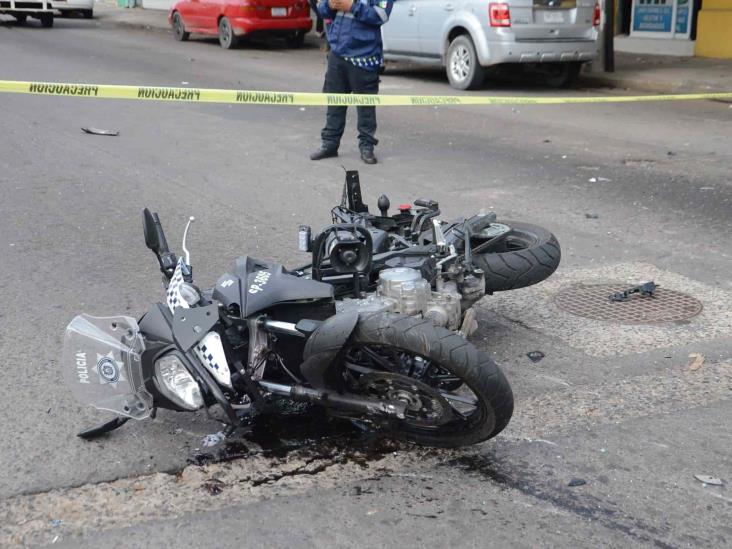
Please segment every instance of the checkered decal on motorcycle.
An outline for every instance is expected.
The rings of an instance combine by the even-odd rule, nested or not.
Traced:
[[[196,350],[201,353],[202,357],[209,366],[214,369],[218,370],[219,368],[218,364],[215,361],[213,354],[209,352],[207,346],[203,345],[196,346]]]
[[[228,387],[232,387],[229,368],[225,353],[218,333],[214,332],[209,332],[194,349],[195,354],[206,369],[214,375],[218,382]],[[180,288],[184,281],[182,272],[183,258],[180,258],[169,284],[166,294],[167,304],[173,314],[178,307],[189,309],[190,307],[180,294]]]
[[[173,314],[177,307],[189,308],[188,303],[184,300],[180,294],[180,288],[184,281],[182,271],[183,260],[181,257],[178,262],[172,278],[171,279],[166,294],[168,307]]]
[[[229,367],[219,334],[215,332],[209,332],[194,349],[196,355],[208,371],[212,373],[218,382],[228,387],[232,387]]]

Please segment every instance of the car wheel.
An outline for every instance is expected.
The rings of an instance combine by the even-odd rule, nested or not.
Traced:
[[[306,32],[302,31],[296,31],[286,37],[286,41],[289,46],[295,48],[301,48],[304,44]]]
[[[452,87],[463,90],[478,88],[483,83],[485,76],[485,70],[479,63],[476,51],[472,41],[470,37],[466,35],[460,35],[453,40],[448,48],[446,68],[448,79]]]
[[[15,14],[14,16],[18,24],[23,24],[26,22],[27,18],[27,14]]]
[[[53,14],[49,13],[44,13],[39,16],[40,23],[41,21],[41,26],[45,28],[49,28],[53,26],[54,21],[54,17]]]
[[[575,83],[579,76],[581,67],[581,64],[576,62],[557,64],[549,67],[545,75],[545,81],[548,86],[554,88],[566,88],[570,87]]]
[[[222,16],[218,26],[218,35],[220,44],[222,48],[227,49],[235,48],[238,43],[238,38],[235,34],[228,18]]]
[[[175,12],[173,15],[172,22],[173,34],[176,40],[181,41],[185,41],[189,39],[190,33],[186,31],[182,18],[179,12]]]
[[[83,17],[87,19],[89,19],[93,18],[93,9],[89,9],[87,10],[83,10],[82,13]]]

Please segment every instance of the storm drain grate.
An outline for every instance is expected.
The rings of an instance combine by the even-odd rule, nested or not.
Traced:
[[[655,292],[653,297],[644,297],[638,294],[632,295],[628,301],[622,302],[611,301],[610,296],[614,293],[624,291],[630,286],[626,283],[611,283],[613,284],[575,285],[562,289],[554,298],[554,303],[561,309],[575,315],[587,318],[623,324],[647,324],[682,321],[689,319],[699,314],[703,307],[701,302],[688,294],[660,287]]]

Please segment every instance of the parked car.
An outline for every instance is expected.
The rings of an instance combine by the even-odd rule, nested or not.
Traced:
[[[25,23],[28,17],[34,18],[39,20],[42,27],[52,27],[54,20],[53,8],[50,0],[0,0],[0,14],[12,15],[20,24]]]
[[[80,13],[85,18],[92,18],[93,16],[94,0],[52,0],[52,4],[53,8],[59,11],[63,15],[71,13]]]
[[[579,74],[582,63],[594,59],[598,54],[597,39],[601,13],[597,0],[509,0],[505,2],[490,2],[486,0],[396,0],[389,22],[382,26],[385,59],[438,64],[444,67],[451,86],[460,89],[474,89],[482,84],[488,67],[511,63],[530,64],[544,73],[550,86],[568,86]]]
[[[290,45],[297,47],[302,46],[306,34],[312,27],[309,3],[305,0],[179,0],[169,12],[169,21],[172,26],[174,35],[177,40],[184,41],[188,39],[191,33],[210,35],[218,35],[221,46],[226,49],[234,48],[242,38],[259,33],[263,33],[284,36]]]

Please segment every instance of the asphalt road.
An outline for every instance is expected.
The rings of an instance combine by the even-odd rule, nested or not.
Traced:
[[[321,108],[175,104],[3,95],[0,140],[0,348],[3,354],[0,435],[0,544],[206,547],[230,545],[446,546],[722,546],[732,544],[732,425],[732,223],[732,105],[720,102],[648,103],[607,105],[383,108],[379,112],[378,166],[360,164],[352,118],[337,159],[309,162],[325,117]],[[137,315],[163,296],[155,259],[143,246],[140,209],[156,208],[176,249],[188,215],[196,216],[189,243],[198,284],[212,283],[236,255],[248,253],[294,265],[304,258],[295,251],[298,224],[325,225],[341,193],[343,167],[360,169],[367,203],[386,191],[394,205],[423,196],[437,199],[447,217],[484,209],[551,228],[564,249],[561,269],[544,285],[485,298],[479,305],[480,332],[472,338],[501,364],[517,395],[514,419],[502,435],[483,445],[451,452],[366,444],[358,437],[309,444],[283,457],[261,454],[261,441],[244,440],[248,456],[225,463],[187,466],[203,451],[202,438],[221,427],[204,415],[160,414],[156,421],[136,422],[95,443],[81,442],[74,432],[99,420],[100,414],[79,407],[62,384],[59,357],[64,327],[76,313]],[[321,88],[325,61],[314,42],[297,52],[272,44],[225,52],[209,39],[176,44],[168,33],[113,28],[100,21],[68,19],[47,30],[0,22],[0,79],[312,91]],[[571,317],[550,305],[552,297],[568,284],[611,279],[638,282],[646,278],[701,299],[705,311],[685,324],[629,327]],[[382,93],[453,93],[440,73],[406,68],[390,71],[382,79]],[[481,93],[552,95],[538,83],[491,82]],[[120,130],[118,138],[85,135],[82,125]],[[290,419],[293,440],[320,438]],[[700,370],[688,370],[690,351],[707,356]],[[724,486],[704,486],[693,475],[721,477]],[[541,349],[547,358],[532,364],[525,352]],[[608,94],[608,90],[575,90],[571,94]],[[587,484],[569,487],[575,477]]]

